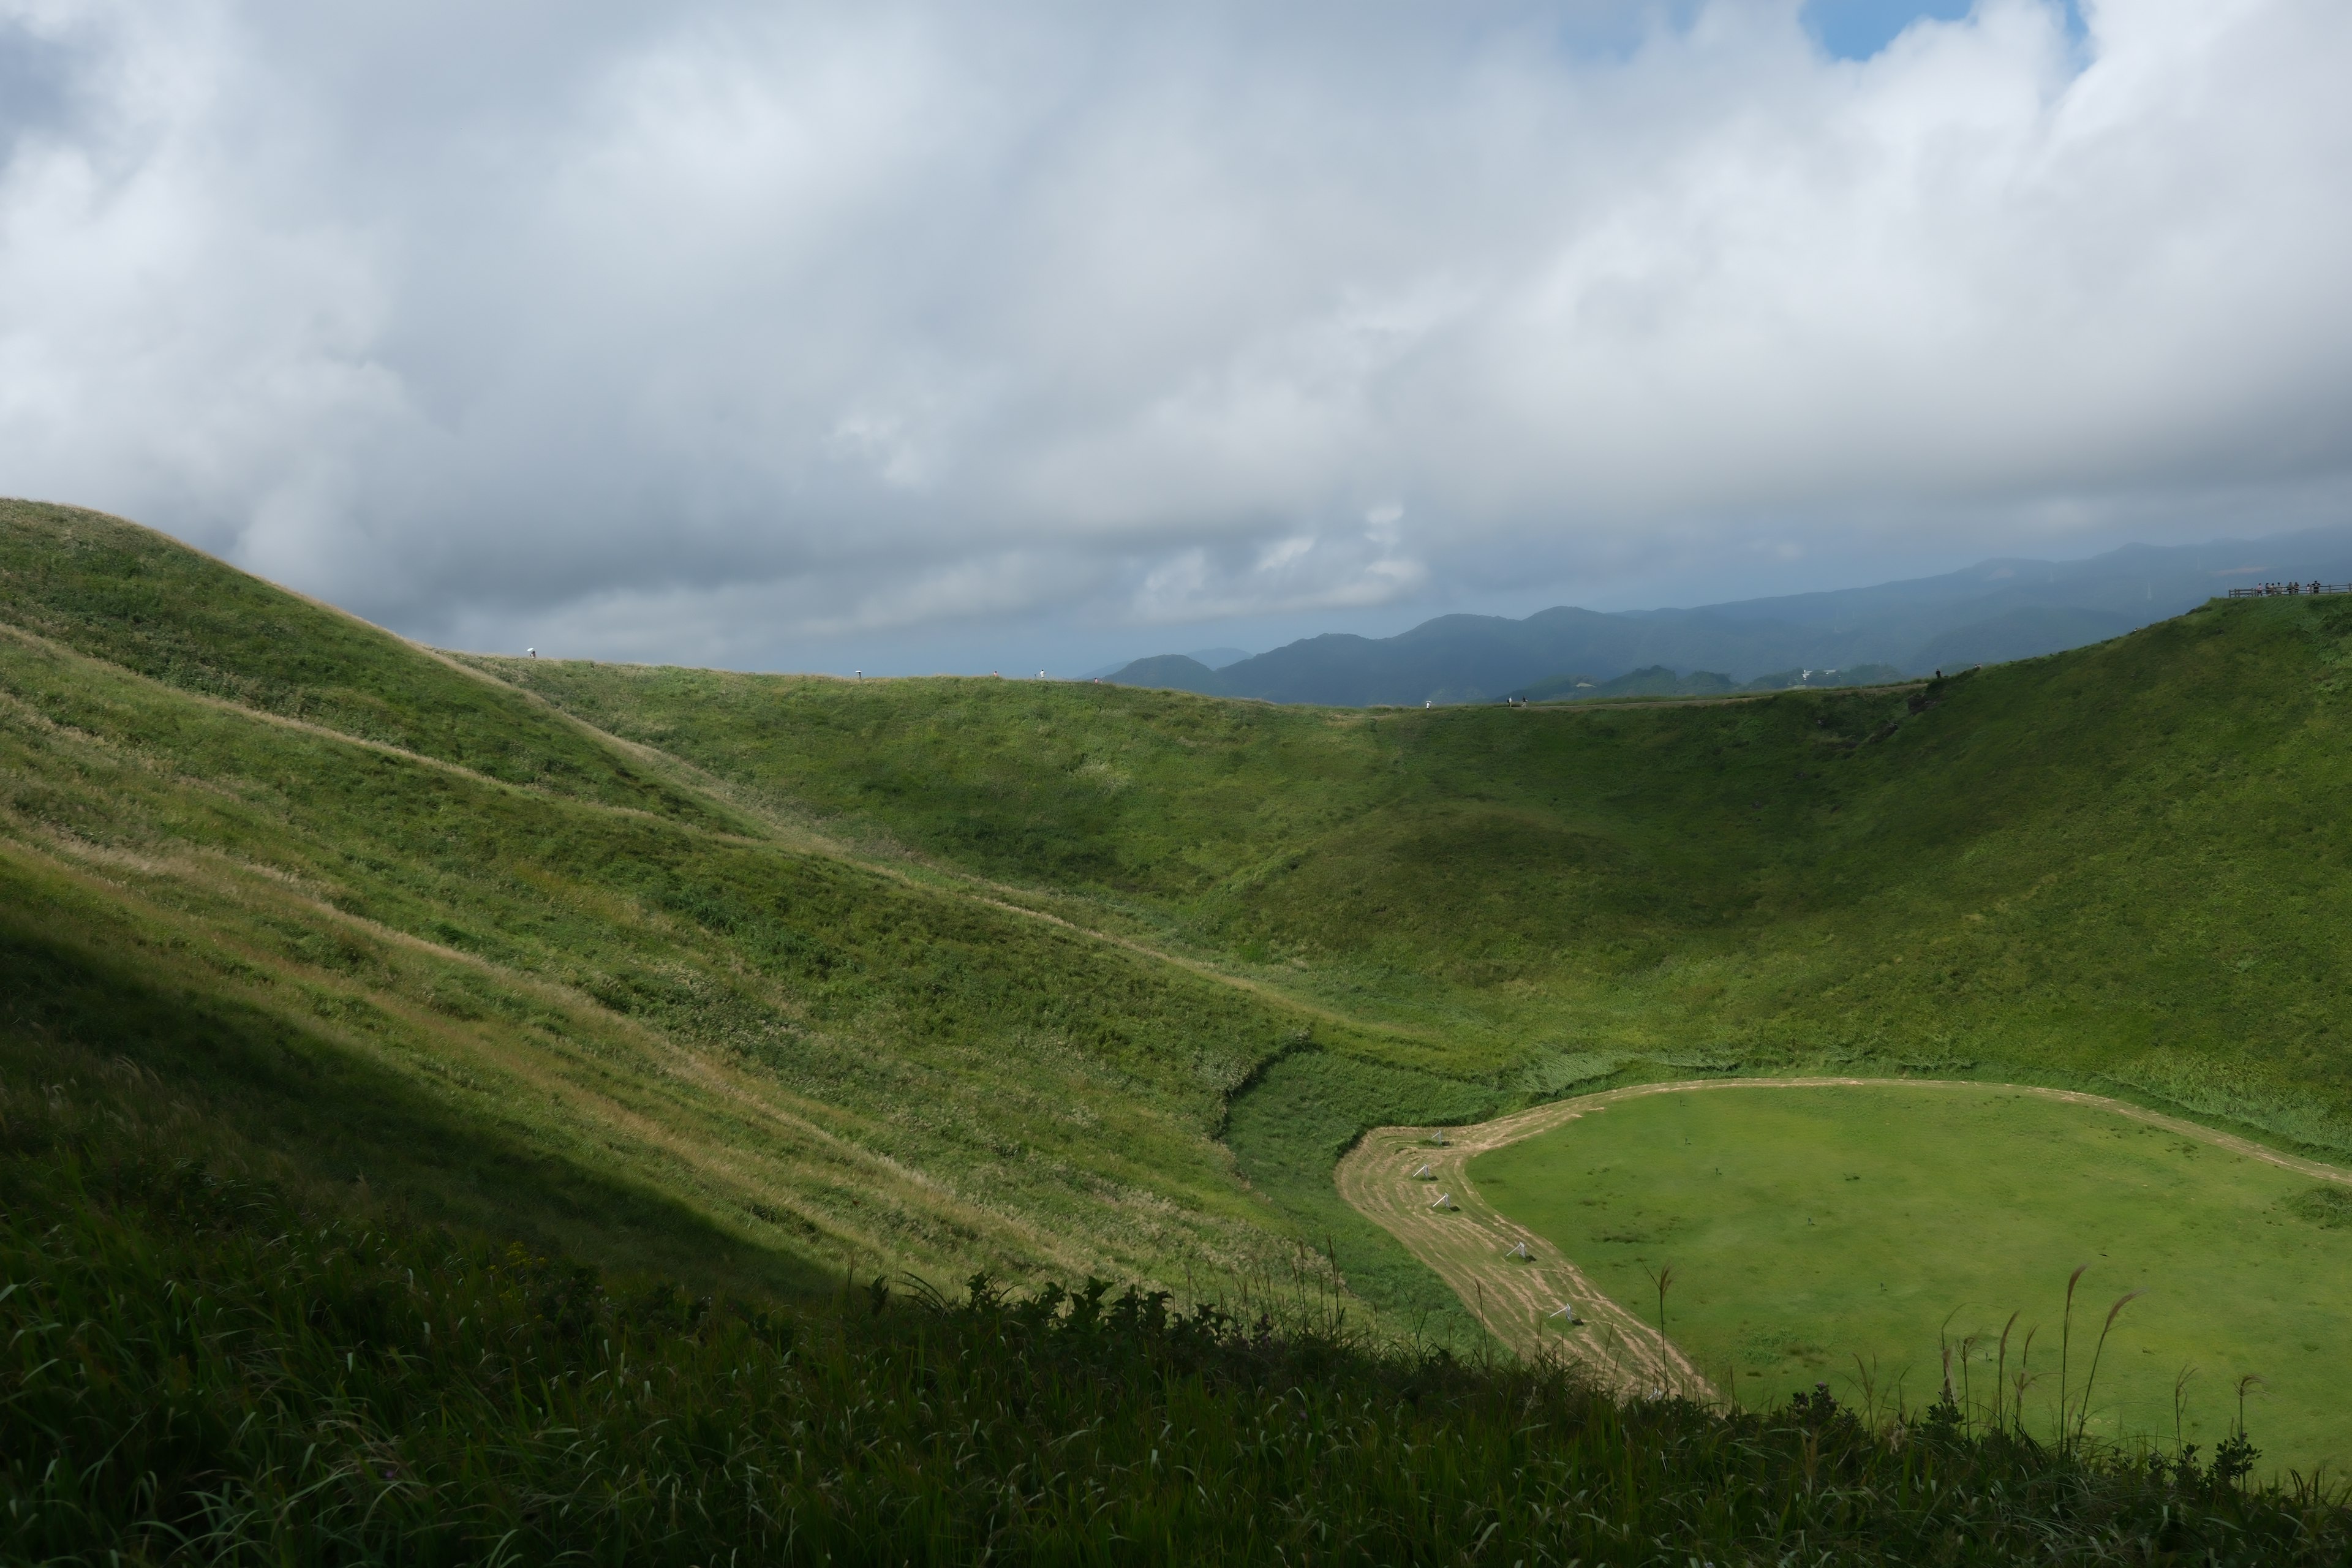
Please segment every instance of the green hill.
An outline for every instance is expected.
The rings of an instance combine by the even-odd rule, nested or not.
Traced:
[[[908,1270],[945,1282],[984,1266],[1018,1277],[1103,1275],[1167,1282],[1258,1267],[1287,1243],[1288,1228],[1240,1183],[1215,1136],[1228,1091],[1303,1030],[1350,1038],[1348,1026],[1005,905],[868,865],[648,752],[594,732],[526,693],[109,519],[19,505],[0,515],[0,946],[10,1036],[123,1056],[212,1102],[249,1134],[320,1169],[608,1260],[704,1268],[725,1258],[772,1278]]]
[[[792,804],[835,835],[1154,942],[1418,1043],[1383,1047],[1398,1061],[1499,1083],[1548,1053],[1700,1055],[1764,1067],[1804,1060],[1981,1062],[2022,1071],[2096,1075],[2343,1150],[2352,1092],[2329,1002],[2346,983],[2346,677],[2352,605],[2305,600],[2220,603],[2117,641],[1900,691],[1790,692],[1730,705],[1610,710],[1486,708],[1360,712],[1276,708],[1120,689],[978,680],[841,681],[623,667],[480,661],[593,724],[688,759],[757,799]]]
[[[139,942],[151,979],[317,1034],[537,1158],[574,1163],[690,1209],[761,1253],[829,1271],[860,1258],[945,1279],[971,1265],[1181,1280],[1349,1228],[1313,1174],[1365,1117],[1414,1115],[1416,1096],[1465,1117],[1578,1080],[1684,1066],[1913,1065],[2116,1086],[2327,1151],[2352,1147],[2352,1081],[2330,1002],[2346,982],[2341,673],[2351,613],[2332,600],[2222,603],[2099,647],[1986,670],[1908,694],[1796,691],[1719,707],[1329,711],[1116,687],[956,679],[852,681],[529,660],[450,660],[242,575],[144,531],[85,513],[16,505],[5,520],[8,910],[39,963],[117,963]],[[1357,1232],[1366,1280],[1405,1265]],[[451,1204],[479,1184],[453,1167],[430,1177]]]
[[[2352,1151],[2352,1065],[2333,1005],[2347,984],[2346,668],[2352,614],[2342,601],[2222,602],[2112,643],[1899,691],[1790,692],[1741,704],[1609,711],[1504,708],[1358,712],[1274,708],[1126,689],[975,680],[841,682],[571,664],[489,666],[595,724],[689,759],[752,795],[818,814],[829,831],[944,873],[984,877],[1070,919],[1219,967],[1384,1034],[1377,1069],[1343,1052],[1277,1063],[1235,1110],[1232,1142],[1255,1182],[1310,1227],[1354,1243],[1362,1281],[1381,1276],[1387,1256],[1329,1197],[1328,1163],[1363,1124],[1500,1110],[1517,1095],[1674,1070],[1827,1068],[2000,1077],[2117,1091],[2339,1157]]]
[[[505,1246],[773,1303],[855,1274],[945,1293],[976,1269],[1027,1286],[1100,1276],[1202,1300],[1318,1300],[1387,1335],[1466,1345],[1475,1335],[1441,1284],[1335,1197],[1331,1163],[1367,1125],[1474,1119],[1583,1086],[1709,1071],[1835,1068],[2091,1085],[2325,1155],[2352,1153],[2352,1063],[2336,1007],[2347,980],[2347,694],[2352,600],[2221,602],[2110,643],[1901,690],[1790,691],[1715,705],[1327,710],[1098,684],[835,679],[443,656],[258,582],[131,524],[64,508],[0,502],[0,1051],[16,1244],[36,1273],[65,1267],[39,1237],[95,1226],[79,1255],[257,1268],[241,1229],[187,1194],[254,1173],[256,1213],[383,1227],[393,1249]],[[84,1283],[129,1301],[174,1277],[127,1262]],[[1423,1374],[1374,1360],[1346,1363],[1383,1400]],[[562,1291],[518,1300],[517,1334],[571,1310]],[[630,1331],[686,1368],[675,1312]],[[375,1279],[336,1240],[303,1267]],[[469,1262],[430,1290],[475,1291]]]

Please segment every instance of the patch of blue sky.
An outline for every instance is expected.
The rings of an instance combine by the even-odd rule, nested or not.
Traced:
[[[1925,19],[1949,21],[1963,18],[1972,10],[1972,0],[1807,0],[1804,10],[1805,24],[1828,54],[1837,58],[1859,60],[1874,57],[1913,23]],[[2079,43],[2084,35],[2078,0],[2053,0],[2063,12],[2069,35]]]

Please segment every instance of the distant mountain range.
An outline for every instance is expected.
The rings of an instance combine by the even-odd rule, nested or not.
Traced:
[[[2261,539],[2177,547],[2129,546],[2081,561],[1994,560],[1944,575],[1847,589],[1678,609],[1608,613],[1560,606],[1520,619],[1465,615],[1443,616],[1389,638],[1328,633],[1214,668],[1199,655],[1168,654],[1135,660],[1104,677],[1116,683],[1281,701],[1348,706],[1474,702],[1522,695],[1558,698],[1656,668],[1678,679],[1711,674],[1727,689],[1761,681],[1793,685],[1802,673],[1889,666],[1885,678],[2037,656],[2105,639],[2186,611],[2231,586],[2278,578],[2352,580],[2352,528],[2338,527]]]

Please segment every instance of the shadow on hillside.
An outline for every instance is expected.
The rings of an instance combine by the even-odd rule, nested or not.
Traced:
[[[529,1148],[494,1123],[454,1110],[329,1038],[261,1007],[161,983],[128,963],[37,929],[39,911],[15,907],[0,914],[0,1072],[58,1093],[100,1098],[98,1085],[81,1081],[100,1063],[134,1066],[157,1104],[135,1108],[152,1113],[183,1106],[205,1126],[190,1154],[256,1153],[285,1163],[295,1180],[391,1202],[426,1218],[470,1227],[617,1269],[648,1269],[695,1283],[800,1294],[839,1286],[802,1260],[758,1247],[727,1232],[690,1207]]]

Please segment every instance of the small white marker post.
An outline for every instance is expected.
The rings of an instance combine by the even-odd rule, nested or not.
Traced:
[[[1529,1259],[1531,1256],[1525,1241],[1521,1241],[1513,1247],[1507,1255],[1523,1260]]]
[[[1430,1164],[1423,1163],[1414,1173],[1414,1179],[1426,1181],[1434,1179],[1434,1173]]]
[[[1433,1209],[1444,1209],[1452,1206],[1452,1201],[1449,1194],[1440,1194],[1431,1205]]]
[[[1565,1320],[1564,1326],[1574,1326],[1578,1321],[1571,1303],[1563,1302],[1557,1310],[1548,1315],[1547,1321],[1555,1320]]]

